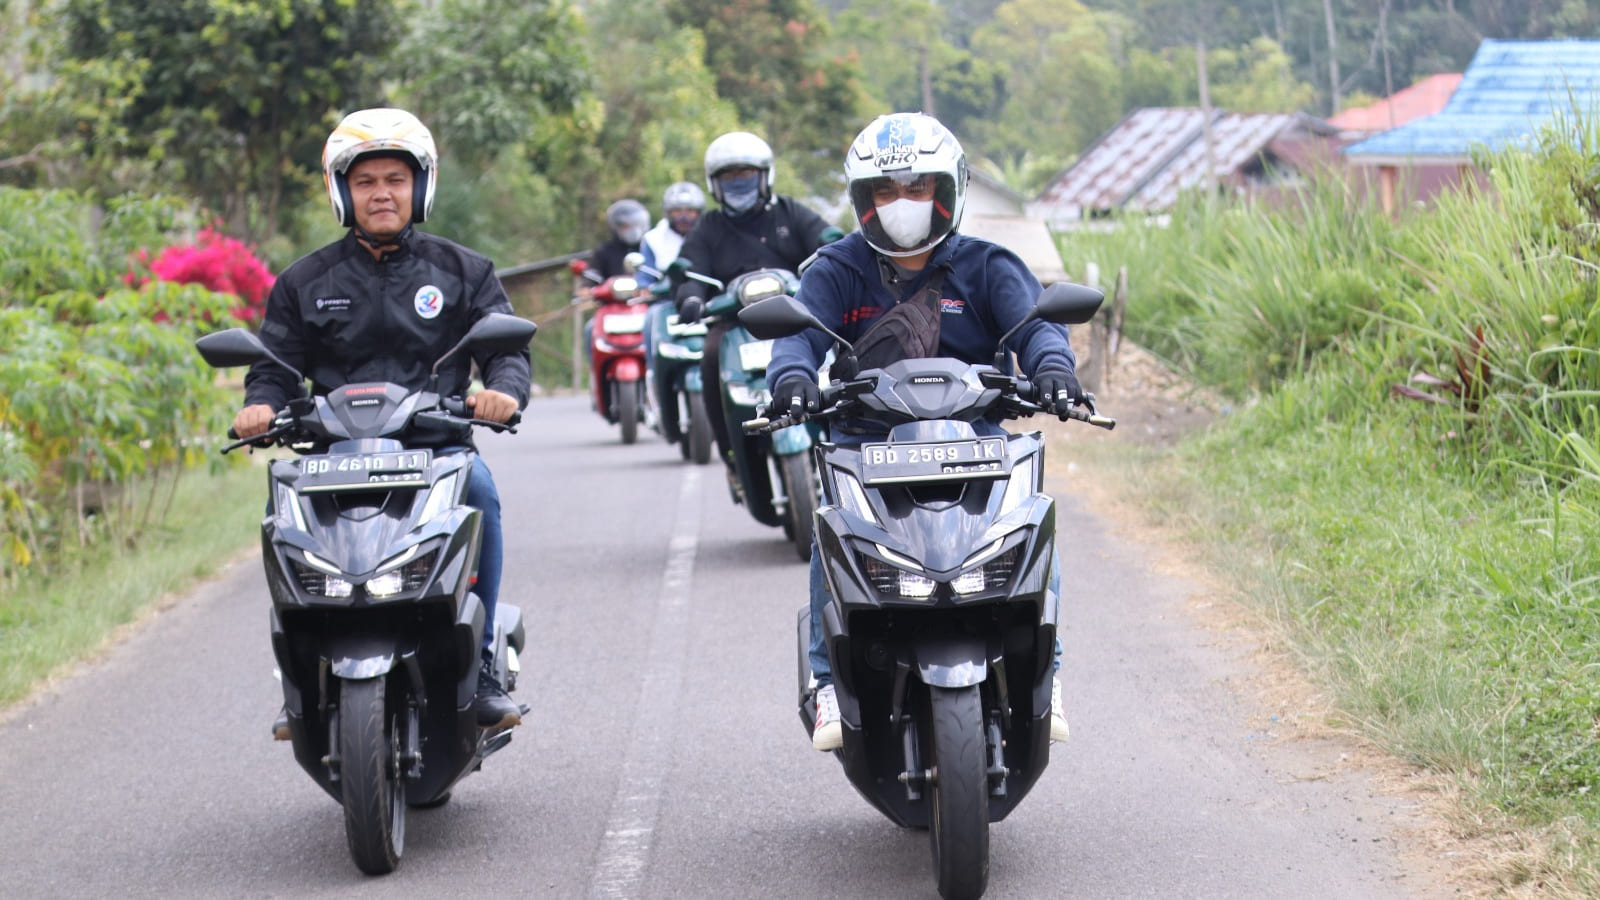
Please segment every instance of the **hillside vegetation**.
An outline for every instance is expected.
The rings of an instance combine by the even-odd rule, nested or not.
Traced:
[[[1508,885],[1592,896],[1600,890],[1600,641],[1600,281],[1600,131],[1591,117],[1550,128],[1532,154],[1512,153],[1482,159],[1489,187],[1446,197],[1434,208],[1389,218],[1335,181],[1320,183],[1288,209],[1196,201],[1159,228],[1125,220],[1114,231],[1066,235],[1061,244],[1071,272],[1089,261],[1131,273],[1127,330],[1183,371],[1237,400],[1235,411],[1165,461],[1152,461],[1146,487],[1155,502],[1195,511],[1196,528],[1264,610],[1284,626],[1309,667],[1333,690],[1347,722],[1396,754],[1462,784],[1485,824],[1503,814],[1534,836],[1497,875]]]

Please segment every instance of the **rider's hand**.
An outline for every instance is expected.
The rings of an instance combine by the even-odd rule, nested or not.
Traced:
[[[233,430],[241,440],[255,437],[265,432],[270,428],[275,415],[274,411],[271,406],[263,404],[256,404],[245,407],[237,414],[233,424]]]
[[[496,423],[505,423],[518,411],[518,401],[509,395],[490,389],[485,389],[466,398],[466,402],[474,417]]]
[[[704,311],[703,287],[692,280],[679,286],[675,292],[675,299],[680,322],[687,324],[698,322]]]
[[[1038,390],[1038,404],[1047,411],[1059,414],[1084,401],[1085,393],[1072,371],[1063,369],[1048,369],[1035,374],[1033,381]]]
[[[792,375],[781,382],[773,389],[771,413],[777,415],[793,415],[802,412],[817,412],[821,404],[821,396],[819,386],[804,375]]]

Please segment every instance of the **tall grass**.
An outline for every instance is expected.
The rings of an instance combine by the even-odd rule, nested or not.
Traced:
[[[1243,411],[1184,446],[1163,470],[1164,490],[1187,495],[1214,543],[1263,607],[1277,613],[1311,667],[1335,692],[1348,719],[1402,757],[1459,779],[1473,798],[1532,827],[1561,827],[1576,850],[1558,869],[1569,890],[1600,891],[1600,525],[1600,133],[1595,117],[1574,117],[1543,132],[1535,151],[1484,157],[1488,180],[1394,219],[1332,182],[1317,182],[1287,209],[1190,200],[1164,229],[1128,223],[1110,233],[1069,235],[1061,243],[1070,272],[1087,262],[1130,268],[1129,333],[1193,376],[1242,400]]]

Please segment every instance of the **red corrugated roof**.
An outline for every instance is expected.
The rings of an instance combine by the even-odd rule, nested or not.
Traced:
[[[1461,73],[1445,73],[1431,76],[1385,99],[1364,107],[1348,109],[1329,119],[1328,123],[1344,131],[1382,132],[1433,114],[1443,109],[1463,77]]]

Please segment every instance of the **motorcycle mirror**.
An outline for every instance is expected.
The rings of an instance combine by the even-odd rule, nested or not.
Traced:
[[[1006,346],[1011,337],[1032,321],[1042,319],[1053,324],[1070,325],[1084,324],[1092,320],[1104,299],[1104,293],[1097,289],[1070,282],[1056,282],[1041,292],[1034,307],[1014,326],[1005,333],[998,342],[994,362],[995,368],[1004,368],[1007,351]]]
[[[1102,290],[1071,282],[1055,282],[1040,294],[1036,304],[1038,316],[1049,322],[1065,325],[1081,325],[1091,321],[1104,301],[1104,294]]]
[[[537,326],[534,322],[511,315],[500,313],[490,313],[479,319],[459,342],[436,361],[430,374],[436,378],[440,367],[449,359],[467,345],[499,353],[516,352],[526,348],[537,331]]]
[[[827,334],[848,351],[853,349],[847,341],[825,326],[802,304],[792,296],[781,294],[758,301],[740,309],[737,316],[741,324],[755,337],[762,340],[774,339],[798,334],[809,328],[815,328]]]
[[[299,380],[303,380],[301,373],[280,359],[267,348],[254,333],[242,328],[234,328],[202,336],[195,341],[195,345],[204,360],[214,368],[225,368],[250,365],[260,361],[271,361],[292,373]]]

